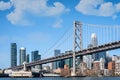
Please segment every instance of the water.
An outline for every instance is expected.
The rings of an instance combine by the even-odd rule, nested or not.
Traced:
[[[120,80],[120,77],[71,77],[67,78],[63,77],[45,77],[41,78],[0,78],[0,80]]]

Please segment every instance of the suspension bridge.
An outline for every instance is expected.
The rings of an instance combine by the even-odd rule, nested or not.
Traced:
[[[73,75],[75,75],[75,58],[81,56],[91,54],[89,55],[94,54],[95,54],[99,52],[111,50],[115,49],[120,48],[120,26],[118,25],[100,25],[90,24],[82,23],[78,21],[75,21],[73,24],[74,27],[72,28],[67,29],[67,31],[65,31],[65,33],[61,36],[59,40],[55,42],[55,44],[50,47],[50,48],[46,50],[42,56],[46,56],[51,53],[54,49],[59,49],[64,51],[68,51],[73,50],[67,54],[65,54],[53,57],[54,56],[50,57],[44,59],[33,62],[27,64],[26,66],[29,67],[37,65],[44,64],[57,61],[66,59],[71,58],[73,58]],[[9,69],[19,69],[23,67],[23,65],[19,65],[21,66],[16,66]],[[89,45],[91,44],[92,46]],[[92,34],[94,35],[91,35]],[[89,46],[91,47],[88,47]]]

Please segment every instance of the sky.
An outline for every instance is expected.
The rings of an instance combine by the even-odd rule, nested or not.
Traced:
[[[73,29],[73,21],[77,20],[83,22],[83,23],[103,25],[120,25],[120,1],[118,0],[0,0],[0,68],[5,68],[10,66],[10,43],[16,43],[18,51],[17,49],[18,60],[19,58],[19,51],[20,47],[25,47],[28,54],[31,54],[31,51],[38,50],[40,50],[39,51],[43,58],[45,58],[48,56],[52,56],[53,52],[46,54],[46,51],[50,49],[51,46],[55,44],[55,42],[59,40],[62,35],[69,29]]]

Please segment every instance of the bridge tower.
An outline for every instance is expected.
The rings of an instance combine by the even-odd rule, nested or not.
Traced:
[[[78,21],[74,21],[74,25],[73,23],[74,27],[74,38],[73,45],[74,43],[73,47],[74,45],[73,50],[73,71],[72,76],[76,76],[76,66],[75,68],[76,60],[75,62],[76,58],[75,60],[76,55],[75,55],[78,50],[82,50],[83,49],[82,38],[82,23]]]

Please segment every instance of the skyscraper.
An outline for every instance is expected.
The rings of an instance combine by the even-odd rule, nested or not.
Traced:
[[[91,43],[93,47],[97,46],[98,44],[97,35],[94,33],[92,33],[91,38]]]
[[[53,62],[54,68],[55,69],[59,68],[63,68],[64,66],[64,62],[65,64],[64,60],[60,60],[60,61]],[[55,51],[54,49],[54,56],[60,56],[61,55],[61,51],[56,49]]]
[[[59,56],[61,52],[60,50],[54,50],[54,54],[55,56]]]
[[[25,60],[26,62],[26,49],[23,47],[21,47],[20,50],[20,61],[19,59],[20,63],[18,64],[22,65]]]
[[[38,50],[34,51],[32,51],[31,54],[31,61],[34,62],[34,61],[41,60],[41,55],[40,55]],[[35,68],[40,69],[42,69],[42,65],[36,65]]]
[[[16,66],[17,66],[17,47],[16,43],[11,43],[11,67]]]
[[[84,55],[83,58],[83,63],[84,61],[87,65],[87,68],[90,69],[92,68],[92,56],[90,55]]]
[[[56,61],[55,63],[54,61],[54,69],[57,69],[59,67],[60,61]],[[60,50],[54,50],[54,56],[59,56],[60,54]]]
[[[95,61],[96,60],[100,60],[100,58],[102,58],[106,60],[106,51],[101,52],[95,53],[92,55],[92,57]],[[90,43],[89,47],[93,47],[98,46],[98,41],[96,33],[92,33],[91,36],[91,45]]]
[[[65,61],[65,65],[66,63],[69,67],[69,68],[73,67],[73,58],[69,58],[64,60]],[[69,51],[65,51],[65,54],[73,53],[73,51],[71,50]],[[64,64],[63,63],[63,65],[64,65]]]
[[[72,65],[73,61],[73,58],[68,58],[70,59],[65,59],[65,65],[66,63],[69,67],[69,68],[73,67],[73,63]],[[64,64],[63,63],[63,65],[64,65]]]
[[[26,57],[26,62],[29,63],[29,54],[27,54]]]
[[[32,51],[31,54],[31,61],[33,62],[39,60],[41,60],[41,54],[40,56],[39,51],[35,50],[37,51]]]

